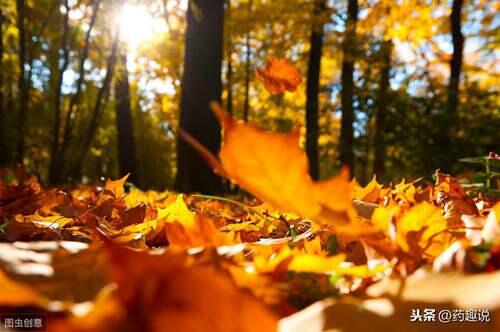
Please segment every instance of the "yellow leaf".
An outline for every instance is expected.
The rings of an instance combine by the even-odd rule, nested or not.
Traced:
[[[165,221],[171,223],[176,221],[188,228],[193,228],[195,225],[194,217],[195,219],[195,213],[189,210],[184,201],[182,194],[179,194],[175,202],[166,208],[164,209],[158,209],[158,220],[165,219]]]
[[[113,180],[107,179],[104,188],[105,191],[109,191],[113,194],[115,198],[119,198],[123,196],[125,192],[123,187],[125,183],[129,176],[129,174],[128,174],[123,177],[117,180]]]
[[[443,218],[441,209],[432,205],[431,203],[423,202],[412,208],[399,219],[397,223],[396,243],[405,251],[409,253],[410,249],[407,239],[408,232],[417,232],[426,228],[417,244],[422,248],[426,247],[431,237],[433,237],[434,241],[442,240],[442,237],[435,237],[439,233],[443,231],[447,228],[447,221]]]
[[[397,201],[402,201],[408,203],[416,203],[415,198],[416,190],[415,186],[411,183],[405,183],[404,179],[398,184],[394,186],[396,187],[392,190],[392,194],[396,196],[393,198]]]
[[[352,181],[353,189],[353,198],[359,200],[366,202],[373,203],[378,203],[382,187],[376,180],[375,174],[372,179],[365,187],[361,187],[355,180]]]
[[[345,261],[345,254],[338,255],[331,257],[325,257],[314,255],[307,254],[294,257],[288,267],[289,270],[297,272],[327,273],[331,272],[335,272],[339,265],[341,263]]]
[[[392,205],[387,207],[380,207],[375,210],[371,218],[371,222],[378,228],[387,234],[390,232],[391,220],[400,213],[400,207],[396,205]]]

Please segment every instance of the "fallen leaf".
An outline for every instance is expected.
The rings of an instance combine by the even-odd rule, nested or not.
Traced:
[[[357,200],[363,201],[369,203],[379,203],[382,187],[376,180],[375,174],[372,179],[365,187],[361,187],[354,178],[352,182],[353,190],[353,198]]]
[[[37,292],[28,285],[22,284],[9,279],[0,269],[0,308],[4,307],[13,307],[32,306],[41,308],[45,308],[48,303],[48,299],[43,296]]]
[[[244,332],[263,331],[275,331],[277,319],[265,306],[249,293],[237,288],[229,276],[209,263],[195,263],[183,254],[165,253],[161,255],[153,255],[143,252],[135,252],[127,249],[110,246],[112,279],[117,283],[119,299],[126,311],[127,324],[132,324],[148,331],[164,331],[166,326],[173,331],[200,332],[206,331],[221,332],[240,331]]]
[[[478,216],[479,213],[475,204],[471,197],[469,197],[461,186],[457,179],[447,174],[436,172],[435,198],[437,203],[444,208],[445,214],[444,216],[450,226],[463,226],[461,219],[463,215],[471,215]]]
[[[497,203],[492,209],[489,214],[482,230],[482,238],[487,241],[492,242],[500,242],[500,203]]]

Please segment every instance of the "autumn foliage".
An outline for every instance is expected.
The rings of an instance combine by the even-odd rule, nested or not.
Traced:
[[[391,282],[419,275],[433,283],[437,275],[459,284],[480,277],[498,287],[500,260],[500,205],[494,199],[481,195],[471,198],[455,177],[437,172],[435,184],[416,181],[383,186],[374,179],[362,187],[344,171],[330,179],[315,182],[308,176],[308,160],[299,145],[299,132],[273,133],[235,120],[217,105],[212,106],[222,126],[224,141],[218,159],[197,146],[217,171],[256,197],[227,197],[179,194],[171,192],[144,192],[126,184],[127,178],[108,180],[101,186],[77,186],[69,189],[43,188],[34,177],[20,169],[2,170],[0,186],[0,240],[0,308],[11,311],[26,308],[49,314],[49,331],[163,331],[166,325],[176,331],[269,331],[278,330],[278,320],[320,300],[333,297],[342,304],[346,294],[352,294],[361,306],[367,298],[382,299],[383,295],[371,295],[378,286],[392,292]],[[482,303],[454,300],[452,290],[437,290],[435,297],[401,288],[399,297],[389,298],[396,307],[407,300],[486,308],[497,314],[499,302],[487,296]],[[333,327],[343,322],[343,317],[333,317]],[[477,287],[478,295],[487,291]],[[81,302],[89,303],[82,310]]]

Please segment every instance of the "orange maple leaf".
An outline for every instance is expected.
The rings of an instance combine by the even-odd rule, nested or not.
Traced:
[[[265,68],[260,68],[256,69],[257,77],[262,81],[266,88],[271,93],[275,93],[282,94],[286,91],[294,92],[303,79],[297,68],[286,59],[280,59],[272,57],[269,57],[268,62]]]
[[[234,119],[217,104],[213,102],[212,107],[222,127],[224,140],[220,153],[220,164],[216,168],[224,170],[224,175],[260,199],[281,210],[293,212],[320,223],[332,223],[338,226],[348,224],[352,219],[354,212],[352,205],[351,188],[347,169],[342,169],[338,175],[329,179],[315,182],[309,175],[308,159],[304,151],[299,147],[299,130],[295,130],[290,133],[278,133],[265,131],[253,125],[241,123]]]
[[[240,331],[245,332],[276,331],[277,316],[260,301],[245,290],[239,289],[228,275],[209,260],[196,260],[182,253],[166,252],[162,254],[152,254],[130,250],[108,243],[104,250],[108,254],[110,278],[118,285],[116,291],[109,295],[107,301],[97,301],[98,306],[86,316],[65,321],[61,320],[52,325],[51,331],[119,331],[128,330],[165,331],[167,326],[170,331],[189,332],[207,331],[220,332]],[[102,310],[105,314],[97,314]],[[253,324],[257,320],[260,324]]]

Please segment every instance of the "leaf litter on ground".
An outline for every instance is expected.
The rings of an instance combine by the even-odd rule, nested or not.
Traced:
[[[409,310],[424,305],[447,308],[490,310],[497,323],[500,307],[500,297],[495,293],[500,287],[500,205],[495,198],[482,195],[473,199],[455,177],[437,172],[435,184],[404,180],[384,186],[374,178],[364,188],[343,170],[330,180],[314,181],[308,176],[308,160],[299,145],[298,130],[288,134],[267,132],[253,125],[237,122],[217,105],[212,105],[223,129],[224,142],[219,157],[204,155],[216,170],[256,198],[240,195],[228,197],[182,194],[171,192],[143,192],[136,188],[125,189],[126,177],[95,186],[83,185],[66,190],[42,187],[34,177],[19,169],[0,171],[0,312],[24,312],[28,309],[49,315],[49,331],[136,331],[140,330],[163,331],[167,325],[176,331],[299,331],[306,313],[322,308],[308,330],[334,328],[350,331],[369,330],[370,326],[393,326],[393,330],[416,330],[408,324]],[[356,315],[352,308],[358,308],[359,322],[349,325],[347,321]],[[451,329],[463,330],[463,325],[452,325]]]

